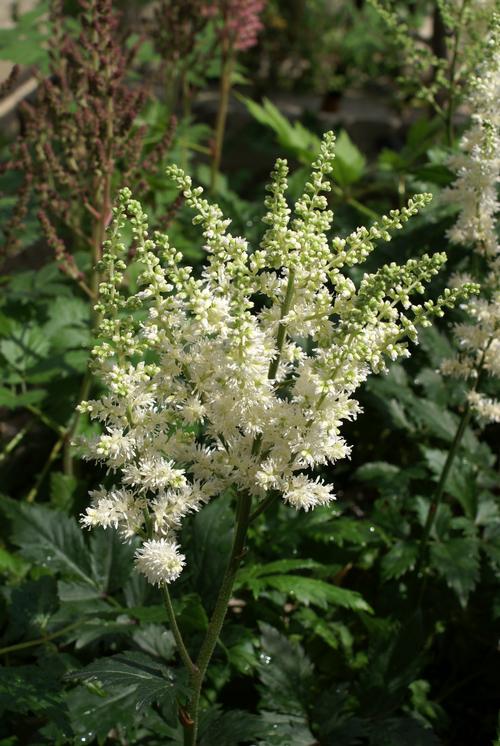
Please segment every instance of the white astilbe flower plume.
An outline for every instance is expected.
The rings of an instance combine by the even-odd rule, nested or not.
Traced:
[[[497,196],[500,182],[500,16],[493,14],[487,53],[477,76],[471,81],[469,101],[472,123],[461,139],[459,154],[451,159],[450,166],[456,171],[457,177],[451,188],[447,190],[446,199],[461,205],[457,221],[448,234],[453,243],[471,245],[486,265],[486,279],[483,284],[481,297],[470,300],[467,305],[470,321],[456,325],[455,334],[459,350],[458,356],[443,361],[441,368],[443,374],[470,380],[472,387],[467,399],[472,411],[481,423],[499,422],[500,401],[481,394],[476,390],[483,372],[500,379],[500,248],[498,236],[498,215],[500,208]]]
[[[185,557],[178,552],[178,545],[165,539],[147,540],[135,553],[137,570],[144,575],[151,584],[160,586],[164,583],[170,583],[176,579],[180,574],[185,564]]]
[[[82,403],[81,409],[103,424],[103,435],[86,443],[87,458],[104,461],[123,489],[97,492],[82,521],[85,526],[115,526],[127,538],[133,531],[145,541],[135,557],[138,569],[153,583],[171,582],[181,571],[183,560],[174,539],[183,519],[225,491],[247,492],[257,500],[276,494],[294,508],[308,510],[333,500],[333,488],[312,475],[314,468],[348,457],[351,449],[341,434],[342,422],[356,418],[360,407],[352,395],[370,373],[385,370],[385,361],[408,355],[407,339],[416,340],[417,328],[470,292],[471,286],[447,291],[437,301],[413,302],[446,259],[444,253],[412,259],[402,266],[392,263],[364,276],[357,288],[347,272],[366,258],[378,240],[386,240],[430,200],[428,195],[416,195],[403,210],[395,210],[368,228],[359,228],[346,238],[327,239],[333,217],[326,200],[334,152],[334,133],[327,133],[303,196],[297,201],[293,218],[286,199],[287,164],[278,160],[266,198],[266,231],[259,247],[252,251],[243,237],[233,236],[219,208],[202,198],[202,191],[176,166],[168,170],[202,229],[207,260],[200,277],[196,277],[164,234],[149,235],[146,214],[127,188],[122,190],[104,248],[98,312],[101,318],[98,345],[94,351],[96,369],[108,392],[99,400]],[[130,225],[140,269],[137,294],[128,297],[122,290],[128,248],[123,237]]]

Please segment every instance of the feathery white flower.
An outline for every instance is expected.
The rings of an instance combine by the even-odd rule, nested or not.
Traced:
[[[469,287],[447,291],[438,301],[419,304],[413,300],[446,260],[443,254],[412,259],[402,266],[392,263],[364,276],[358,286],[347,276],[348,268],[366,259],[379,239],[386,240],[428,202],[429,195],[416,195],[403,210],[395,210],[369,228],[360,228],[344,239],[327,238],[333,218],[324,194],[330,189],[334,136],[327,132],[305,192],[295,206],[294,217],[286,201],[287,164],[278,160],[265,203],[267,230],[259,247],[251,253],[245,240],[228,232],[229,224],[217,206],[209,203],[181,170],[171,166],[170,173],[202,228],[208,262],[197,278],[164,234],[149,236],[146,215],[128,189],[122,190],[103,252],[104,277],[97,309],[102,319],[95,356],[97,370],[108,390],[101,399],[83,404],[81,409],[103,424],[106,433],[88,445],[89,457],[102,459],[127,488],[125,504],[103,493],[83,518],[84,525],[116,526],[126,533],[135,524],[137,535],[147,539],[137,554],[137,566],[152,583],[172,582],[184,564],[173,541],[184,517],[226,490],[245,491],[258,499],[276,489],[293,508],[307,510],[334,500],[333,487],[308,477],[303,471],[350,456],[350,448],[340,434],[343,421],[355,418],[361,409],[352,394],[371,373],[385,369],[385,361],[407,355],[406,339],[416,340],[416,324],[423,324],[470,291]],[[131,226],[139,268],[138,293],[128,298],[122,291],[126,250],[125,223]],[[129,505],[134,518],[128,521],[124,515]]]
[[[165,539],[148,540],[135,552],[135,565],[138,571],[144,575],[151,584],[160,586],[165,583],[170,583],[176,580],[182,571],[185,564],[185,557],[178,552],[178,545]]]
[[[472,124],[461,139],[459,154],[450,160],[450,165],[456,172],[457,178],[446,194],[446,199],[460,205],[459,218],[449,233],[450,240],[455,243],[470,244],[476,252],[482,256],[488,271],[482,290],[483,297],[470,300],[467,305],[470,321],[456,325],[454,332],[460,353],[454,358],[443,361],[441,368],[443,374],[470,380],[473,387],[467,396],[472,410],[483,423],[497,421],[500,402],[476,392],[482,370],[500,378],[500,246],[498,238],[498,215],[500,208],[497,196],[500,174],[500,16],[493,15],[488,50],[476,77],[472,80],[469,101],[472,114]]]

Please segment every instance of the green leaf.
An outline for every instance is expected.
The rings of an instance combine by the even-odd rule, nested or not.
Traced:
[[[12,369],[23,375],[46,358],[49,353],[49,342],[42,328],[32,324],[23,325],[17,323],[11,330],[9,337],[0,341],[0,352]]]
[[[6,60],[26,66],[36,65],[44,72],[48,71],[49,54],[45,43],[49,37],[49,29],[46,21],[44,29],[39,28],[49,8],[48,0],[38,3],[36,7],[20,16],[13,28],[5,29],[0,29],[0,59]]]
[[[333,177],[340,186],[344,188],[360,180],[364,174],[366,163],[366,159],[359,149],[355,146],[346,132],[342,129],[336,139],[335,152],[335,158],[333,164]]]
[[[73,497],[78,484],[76,477],[55,471],[50,474],[50,500],[53,507],[64,512],[69,512],[73,504]]]
[[[133,566],[133,558],[137,543],[131,542],[127,544],[122,541],[116,530],[107,530],[99,528],[92,531],[90,539],[90,555],[91,573],[96,585],[103,594],[111,594],[122,588],[130,576]]]
[[[99,743],[104,744],[110,731],[118,726],[123,731],[132,725],[137,716],[136,705],[136,687],[120,688],[110,690],[107,694],[96,687],[79,686],[69,693],[66,699],[73,729],[78,738],[77,743],[92,743],[96,737]]]
[[[121,689],[135,690],[136,709],[140,709],[154,702],[161,701],[168,699],[173,703],[179,692],[173,673],[165,665],[142,653],[131,651],[100,659],[90,664],[80,671],[68,673],[65,678],[69,680],[79,680],[88,682],[97,681],[104,687],[117,687]]]
[[[282,115],[275,105],[265,97],[261,105],[247,98],[239,96],[252,116],[263,125],[271,129],[276,133],[279,144],[295,157],[304,165],[310,165],[319,152],[320,140],[317,135],[308,130],[299,122],[292,123]]]
[[[279,712],[294,715],[304,715],[313,679],[313,665],[300,645],[292,642],[269,625],[261,623],[261,647],[259,673],[259,677],[264,687],[264,694],[263,699],[266,709],[271,708]]]
[[[446,409],[438,407],[434,401],[422,398],[416,398],[411,409],[411,416],[419,425],[424,430],[447,442],[451,442],[455,436],[458,424],[458,417]]]
[[[151,624],[167,622],[168,618],[165,607],[159,604],[154,604],[150,606],[140,606],[123,609],[123,612],[128,614],[135,619],[144,624]]]
[[[202,598],[207,606],[211,606],[215,600],[219,589],[220,580],[224,573],[232,541],[233,512],[230,507],[227,496],[222,496],[209,504],[194,517],[192,528],[192,539],[188,544],[190,550],[188,554],[192,580],[195,588]]]
[[[278,574],[283,574],[292,570],[319,569],[324,566],[319,563],[310,559],[285,559],[263,564],[250,564],[241,568],[238,573],[235,584],[235,588],[243,586],[252,579],[268,575]]]
[[[4,548],[0,546],[0,573],[7,574],[19,578],[27,572],[29,568],[29,564],[27,563],[21,558],[11,553]]]
[[[333,519],[328,523],[322,525],[312,526],[312,528],[306,528],[306,534],[316,541],[337,545],[341,547],[347,544],[358,545],[365,545],[376,538],[375,527],[367,522],[357,519],[353,519],[342,516]]]
[[[446,480],[445,487],[445,492],[451,495],[459,501],[467,517],[474,520],[476,516],[478,508],[477,497],[477,473],[475,469],[463,458],[457,458],[453,461]],[[433,476],[434,481],[439,481],[448,455],[447,451],[436,449],[422,448],[425,459]]]
[[[78,347],[87,347],[90,343],[89,321],[90,317],[90,307],[88,303],[77,297],[57,297],[49,307],[49,318],[44,327],[44,332],[51,343],[52,348],[57,351]]]
[[[9,613],[9,623],[2,640],[0,647],[16,642],[24,638],[29,639],[34,639],[47,632],[47,628],[51,618],[56,611],[58,606],[56,586],[55,580],[47,575],[35,580],[28,581],[13,589],[11,595]]]
[[[265,740],[258,741],[258,746],[312,746],[318,742],[310,731],[306,715],[283,714],[278,712],[263,710],[261,714],[262,721],[268,729]]]
[[[312,609],[307,607],[302,607],[294,616],[295,619],[300,621],[308,631],[318,636],[332,649],[337,650],[341,647],[350,652],[352,648],[354,640],[352,635],[348,627],[340,622],[333,622],[326,619]]]
[[[0,716],[9,711],[24,715],[33,714],[53,722],[66,734],[70,734],[69,722],[66,705],[63,698],[60,683],[49,671],[34,665],[14,667],[0,667]]]
[[[407,572],[414,568],[417,558],[418,552],[418,548],[417,544],[406,541],[399,541],[394,544],[386,555],[382,558],[381,567],[382,577],[384,581],[400,577]]]
[[[431,564],[456,593],[462,606],[466,606],[470,594],[475,587],[479,579],[479,543],[477,539],[470,537],[449,539],[446,543],[442,542],[432,544],[430,550]]]
[[[175,655],[176,647],[174,638],[172,632],[164,626],[157,624],[142,624],[137,630],[133,632],[132,638],[134,642],[141,650],[147,654],[167,661],[171,661]]]
[[[89,645],[103,639],[108,638],[111,643],[121,638],[124,639],[131,636],[135,630],[135,626],[131,620],[127,617],[123,616],[115,620],[95,618],[95,613],[92,618],[85,622],[81,628],[69,634],[70,638],[75,641],[75,649],[80,650]]]
[[[241,743],[246,743],[255,738],[266,735],[268,728],[259,716],[242,710],[233,710],[221,713],[219,708],[213,708],[210,712],[206,713],[200,729],[201,733],[200,746],[236,746]]]
[[[399,718],[383,718],[378,722],[374,722],[370,728],[370,746],[410,746],[439,746],[441,742],[430,728],[425,726],[414,718],[410,717],[401,717]]]
[[[19,546],[23,557],[69,577],[77,578],[90,585],[95,585],[91,575],[89,554],[83,539],[83,534],[75,519],[42,506],[22,503],[3,497],[0,501],[0,508],[12,521],[11,541]]]
[[[270,575],[249,583],[256,597],[262,588],[272,588],[291,596],[300,603],[317,605],[325,609],[330,605],[337,606],[357,611],[372,613],[372,609],[358,592],[345,589],[321,580],[291,575]]]
[[[46,392],[40,389],[28,391],[21,394],[15,394],[9,389],[4,387],[0,387],[0,406],[10,409],[15,409],[39,404],[46,396]]]

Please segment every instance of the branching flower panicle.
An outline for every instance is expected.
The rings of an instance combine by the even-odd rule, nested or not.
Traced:
[[[482,371],[500,379],[500,247],[498,237],[498,214],[500,207],[497,196],[500,179],[500,111],[498,103],[500,99],[500,16],[496,15],[493,20],[487,54],[478,75],[472,80],[469,101],[472,113],[472,123],[461,139],[460,152],[449,161],[458,176],[445,196],[447,200],[460,205],[460,212],[456,223],[448,233],[452,243],[471,245],[486,265],[487,271],[480,298],[471,299],[466,307],[472,321],[456,325],[455,331],[460,353],[454,358],[445,360],[441,367],[445,374],[470,380],[472,385],[468,398],[472,410],[482,422],[500,422],[500,401],[476,391]],[[462,283],[462,277],[456,277],[455,284]]]
[[[96,368],[108,391],[101,399],[84,403],[81,409],[103,424],[103,434],[86,444],[88,458],[99,460],[119,476],[122,487],[97,491],[83,519],[84,526],[116,526],[125,539],[135,532],[146,541],[137,553],[137,567],[153,583],[171,582],[180,572],[184,562],[175,535],[184,517],[226,490],[246,492],[261,500],[274,491],[294,508],[307,510],[334,500],[333,487],[310,474],[315,467],[349,457],[351,448],[341,434],[342,422],[355,418],[361,409],[353,394],[371,373],[385,370],[386,361],[408,356],[407,340],[417,340],[417,325],[425,325],[474,289],[470,285],[446,291],[438,300],[415,301],[446,260],[442,253],[410,260],[402,266],[392,263],[365,275],[357,288],[347,269],[365,259],[378,239],[386,240],[431,199],[428,194],[416,195],[402,211],[396,210],[368,229],[361,228],[345,238],[327,239],[334,218],[327,201],[334,154],[334,134],[327,132],[303,194],[292,213],[286,200],[287,164],[283,159],[276,163],[265,204],[267,229],[258,249],[251,252],[246,240],[229,232],[230,223],[181,169],[173,166],[168,170],[202,229],[207,260],[201,276],[196,277],[164,234],[149,235],[147,216],[127,188],[122,190],[105,246],[101,270],[107,279],[101,284],[98,311],[101,317],[100,340],[94,352]],[[121,290],[127,248],[123,235],[128,224],[131,228],[140,266],[138,293],[128,298]]]

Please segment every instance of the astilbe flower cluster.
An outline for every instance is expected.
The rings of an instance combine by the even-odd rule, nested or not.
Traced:
[[[198,36],[203,30],[209,20],[208,7],[211,0],[162,0],[155,6],[151,21],[148,25],[157,49],[166,63],[176,63],[188,57],[192,53],[196,46]]]
[[[214,17],[220,19],[221,23],[219,33],[223,41],[231,48],[237,51],[245,51],[253,47],[257,43],[258,35],[262,28],[261,14],[266,4],[265,0],[213,0],[204,7],[204,12],[207,17]]]
[[[122,189],[102,258],[107,280],[102,283],[97,311],[101,314],[100,341],[94,351],[96,367],[107,391],[100,399],[83,403],[80,409],[103,424],[103,434],[85,443],[87,457],[102,462],[119,476],[119,486],[96,491],[82,521],[85,526],[117,527],[124,539],[137,535],[145,539],[136,556],[138,568],[153,583],[171,582],[179,575],[184,562],[175,537],[184,517],[227,490],[245,491],[260,500],[277,495],[293,508],[308,510],[334,500],[333,486],[313,476],[313,468],[349,457],[351,448],[341,434],[341,425],[361,412],[353,393],[371,373],[385,370],[386,361],[408,356],[407,340],[417,341],[417,325],[423,325],[473,288],[447,290],[435,301],[416,302],[415,298],[446,260],[442,253],[410,260],[401,266],[393,262],[364,277],[356,288],[347,269],[365,260],[378,240],[386,240],[430,200],[427,194],[414,196],[403,210],[395,210],[368,228],[361,227],[345,238],[327,239],[334,218],[326,199],[334,152],[334,133],[326,133],[309,181],[292,214],[286,199],[287,163],[277,160],[266,200],[266,231],[259,247],[251,253],[246,240],[229,232],[229,222],[177,166],[168,171],[196,215],[194,223],[201,225],[208,259],[200,277],[196,277],[164,234],[149,235],[146,215],[128,189]],[[122,235],[130,225],[141,269],[138,292],[129,298],[120,290],[126,268],[127,245]]]
[[[78,272],[71,253],[74,247],[88,249],[90,245],[98,246],[102,237],[93,234],[110,220],[115,187],[120,186],[119,172],[124,184],[138,178],[139,166],[151,168],[159,161],[170,140],[171,132],[167,132],[163,142],[140,164],[145,131],[134,123],[148,96],[145,86],[131,87],[126,79],[137,47],[126,50],[121,43],[118,26],[119,18],[112,6],[112,0],[80,0],[79,32],[66,28],[62,0],[51,4],[51,36],[49,77],[40,78],[35,102],[21,105],[22,130],[13,147],[12,158],[2,167],[21,171],[24,181],[15,211],[6,229],[5,247],[12,253],[19,249],[19,228],[26,214],[30,198],[34,193],[39,209],[39,216],[47,241],[54,250],[63,270],[76,277]],[[70,235],[71,245],[66,239]]]
[[[450,159],[450,165],[456,172],[457,178],[445,195],[447,200],[460,205],[458,220],[448,233],[452,243],[471,245],[486,267],[486,276],[482,289],[481,297],[470,300],[466,308],[472,320],[457,325],[455,331],[460,353],[454,358],[445,360],[441,367],[445,374],[470,380],[472,385],[468,395],[469,404],[480,420],[487,422],[500,422],[500,401],[481,393],[477,389],[482,371],[500,380],[500,246],[498,236],[498,214],[500,207],[497,194],[500,176],[500,17],[495,15],[489,39],[489,49],[477,76],[472,80],[468,102],[472,113],[472,123],[460,141],[460,153]],[[454,281],[457,285],[471,277],[457,276]]]

